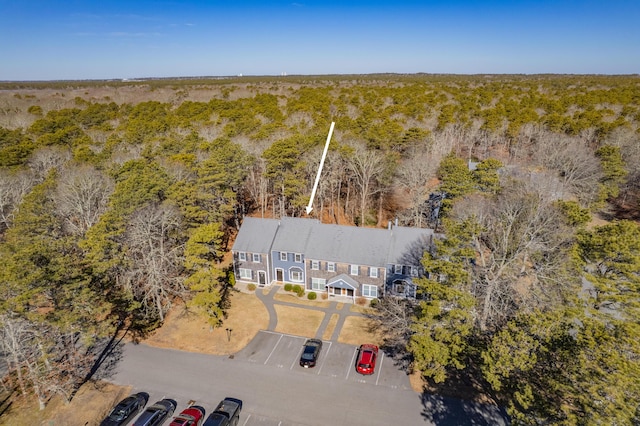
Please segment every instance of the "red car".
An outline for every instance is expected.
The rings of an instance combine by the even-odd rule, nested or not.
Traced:
[[[205,414],[205,410],[201,407],[193,405],[184,410],[177,416],[173,419],[169,426],[200,426],[203,418]]]
[[[378,354],[378,347],[374,345],[370,344],[364,344],[360,346],[359,351],[358,357],[356,365],[356,371],[361,374],[365,375],[369,375],[373,374],[375,369],[376,361]]]

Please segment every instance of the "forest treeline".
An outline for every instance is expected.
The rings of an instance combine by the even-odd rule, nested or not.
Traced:
[[[387,331],[387,347],[410,362],[431,384],[464,383],[503,404],[516,424],[590,424],[638,421],[640,333],[638,318],[640,271],[640,79],[636,76],[487,76],[379,75],[122,82],[5,83],[0,86],[0,255],[4,266],[0,273],[0,318],[2,351],[13,381],[24,394],[34,394],[43,406],[53,394],[70,399],[81,383],[91,377],[109,339],[126,329],[139,337],[159,326],[177,299],[206,315],[214,326],[222,321],[234,279],[224,260],[244,214],[272,217],[304,215],[330,122],[337,123],[314,203],[314,215],[326,222],[381,227],[395,217],[405,226],[436,227],[445,235],[434,252],[424,254],[422,266],[432,279],[420,279],[420,301],[384,299],[377,304],[375,318]],[[431,193],[445,194],[439,217],[435,221]],[[122,90],[137,90],[136,100],[120,101]],[[55,102],[42,94],[55,91]]]

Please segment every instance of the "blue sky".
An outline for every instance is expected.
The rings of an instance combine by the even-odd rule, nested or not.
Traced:
[[[335,1],[331,0],[259,1],[250,0],[170,1],[0,0],[0,80],[108,79],[113,78],[298,74],[435,73],[526,73],[631,74],[640,73],[640,0],[541,0],[537,1],[423,0]]]

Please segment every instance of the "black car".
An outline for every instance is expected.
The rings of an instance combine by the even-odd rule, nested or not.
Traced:
[[[141,410],[146,404],[148,398],[147,394],[142,393],[138,393],[129,396],[118,403],[104,419],[100,424],[100,426],[120,426],[125,424]]]
[[[318,358],[320,351],[322,347],[322,341],[317,339],[308,339],[305,344],[300,360],[300,366],[307,368],[314,367]]]
[[[155,426],[163,424],[168,418],[170,418],[176,409],[177,403],[170,399],[163,399],[146,408],[146,410],[137,418],[133,424],[133,426]]]

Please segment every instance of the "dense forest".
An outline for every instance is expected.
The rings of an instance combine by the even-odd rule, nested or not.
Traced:
[[[311,215],[325,222],[376,227],[396,218],[403,225],[436,228],[443,236],[421,262],[427,275],[419,280],[420,298],[416,301],[385,298],[375,304],[374,319],[387,331],[387,348],[436,389],[446,384],[465,385],[505,406],[515,424],[640,424],[640,80],[637,76],[519,75],[365,75],[345,76],[15,83],[0,83],[0,343],[12,380],[24,395],[35,395],[42,407],[53,394],[70,400],[80,384],[90,378],[106,344],[125,329],[139,338],[161,325],[168,310],[178,301],[207,316],[214,327],[222,321],[234,281],[226,256],[243,216],[304,216],[329,125],[336,125]],[[435,216],[434,199],[442,201]]]

